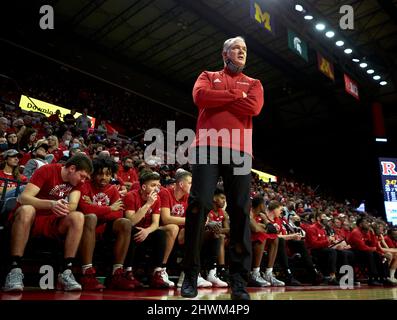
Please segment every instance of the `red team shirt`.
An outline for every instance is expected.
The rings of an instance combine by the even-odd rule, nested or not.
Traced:
[[[264,232],[251,232],[251,241],[254,242],[258,242],[262,243],[267,239],[275,239],[279,236],[276,234],[272,234]],[[264,221],[260,215],[253,214],[253,217],[256,222],[262,224],[264,224]]]
[[[62,180],[61,172],[62,168],[62,164],[48,164],[50,165],[45,165],[35,170],[35,171],[29,182],[40,188],[40,192],[35,196],[40,199],[50,200],[54,200],[67,199],[70,193],[74,189],[79,189],[74,187],[69,183]],[[36,210],[36,215],[45,215],[52,214],[52,211],[48,210]]]
[[[161,207],[168,208],[170,209],[170,213],[172,216],[179,217],[185,217],[188,203],[188,199],[189,195],[187,194],[183,196],[180,200],[176,200],[174,192],[172,189],[162,188],[159,194],[161,202]]]
[[[378,251],[378,244],[376,239],[377,238],[372,236],[370,232],[364,232],[359,228],[357,227],[353,229],[349,238],[349,243],[353,249],[363,251]]]
[[[147,202],[143,200],[141,195],[140,190],[135,190],[127,193],[124,199],[125,208],[126,212],[128,210],[132,210],[136,212]],[[160,214],[160,198],[158,198],[154,203],[148,210],[142,220],[135,225],[135,227],[139,227],[146,228],[150,226],[152,222],[152,214]]]
[[[30,180],[31,183],[40,188],[40,190],[36,196],[37,198],[45,200],[54,200],[67,199],[71,191],[79,188],[73,186],[69,183],[62,180],[61,172],[62,168],[62,164],[49,164],[41,167],[36,170]],[[60,236],[58,228],[59,222],[63,220],[64,217],[55,215],[51,210],[47,209],[36,210],[36,217],[31,232],[32,237],[42,236],[52,238],[59,239]],[[10,222],[13,218],[15,211],[20,207],[19,202],[17,206],[14,210],[10,212],[9,220]]]
[[[4,170],[1,170],[0,173],[0,177],[2,178],[15,180],[15,179],[12,174],[6,173],[5,174]],[[16,182],[8,181],[7,186],[7,188],[15,188],[17,187],[17,183]],[[28,181],[26,177],[24,175],[20,175],[20,181],[22,182],[26,182]],[[0,181],[0,188],[3,188],[5,183],[5,181],[1,180]]]
[[[123,210],[116,211],[112,211],[110,207],[113,203],[120,199],[120,196],[116,186],[110,184],[102,188],[96,188],[91,181],[87,181],[81,188],[81,195],[79,203],[79,207],[84,214],[95,214],[98,218],[98,222],[101,223],[108,221],[114,220],[123,217]],[[88,196],[92,202],[92,204],[87,203],[83,198],[83,196]]]
[[[217,213],[214,212],[214,210],[212,210],[208,213],[208,217],[209,221],[219,222],[223,222],[225,219],[224,212],[222,208],[219,208],[217,211]]]
[[[121,165],[117,174],[117,177],[120,178],[125,182],[134,183],[134,182],[139,180],[135,170],[133,169],[135,168],[130,168],[129,170],[125,171],[123,167]]]
[[[252,117],[258,115],[262,108],[264,102],[263,93],[263,88],[259,80],[248,77],[242,73],[234,74],[230,73],[226,67],[223,70],[215,72],[203,71],[196,81],[193,90],[193,99],[199,110],[196,133],[196,139],[192,146],[200,146],[211,145],[215,142],[215,146],[221,145],[223,147],[245,152],[252,155]],[[224,139],[217,141],[208,141],[207,135],[200,134],[200,129],[211,129],[219,130],[227,130],[232,137],[232,129],[240,129],[240,139],[232,139],[232,141],[224,141]],[[247,94],[247,98],[243,98],[243,91]]]
[[[306,244],[309,249],[316,249],[327,248],[331,244],[327,236],[326,232],[324,228],[321,224],[317,222],[309,227],[306,231],[306,236],[305,238]]]

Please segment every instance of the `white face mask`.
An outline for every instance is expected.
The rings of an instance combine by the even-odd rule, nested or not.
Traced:
[[[119,157],[114,157],[114,161],[116,162],[119,162]]]
[[[70,140],[65,140],[64,142],[66,146],[69,146],[70,142]]]

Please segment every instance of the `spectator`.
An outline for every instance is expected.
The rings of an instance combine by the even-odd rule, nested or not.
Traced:
[[[27,178],[28,179],[30,179],[35,171],[39,168],[43,166],[52,162],[54,158],[54,156],[52,155],[48,155],[48,149],[49,147],[45,139],[37,142],[36,146],[33,150],[31,154],[32,154],[32,158],[26,163],[24,168],[23,173]]]
[[[14,132],[9,132],[6,134],[6,138],[8,145],[8,149],[12,149],[19,150],[19,146],[17,134]]]
[[[0,117],[0,131],[4,133],[6,133],[9,127],[8,124],[8,119],[4,117]]]
[[[61,120],[61,114],[60,110],[57,109],[55,113],[48,117],[48,121],[51,123],[59,123]]]
[[[9,149],[3,153],[4,163],[1,164],[0,169],[0,177],[5,179],[16,180],[14,181],[7,181],[7,185],[5,199],[18,196],[14,190],[17,188],[18,182],[27,182],[27,178],[23,175],[20,174],[19,165],[18,166],[19,160],[22,156],[17,150],[13,149]],[[0,187],[3,189],[6,183],[4,180],[0,180]],[[23,187],[18,190],[23,191]]]
[[[28,126],[20,140],[20,150],[26,153],[30,152],[34,149],[35,143],[37,136],[37,131],[34,129]]]
[[[98,126],[97,130],[98,134],[102,135],[106,135],[107,131],[106,122],[105,120],[101,120],[101,122]]]
[[[53,135],[52,135],[47,138],[48,144],[48,153],[53,155],[54,157],[54,162],[58,162],[63,156],[63,151],[59,148],[59,144],[57,136]]]
[[[76,120],[75,118],[76,110],[72,108],[70,113],[65,115],[64,118],[64,122],[68,129],[72,129],[75,125]]]
[[[133,167],[133,161],[131,157],[125,157],[122,161],[122,166],[120,166],[118,171],[117,173],[117,177],[120,177],[123,181],[128,191],[129,190],[130,190],[133,183],[137,181],[138,181],[138,177],[134,168]]]
[[[88,116],[88,110],[86,107],[83,111],[83,114],[79,116],[76,120],[76,127],[79,134],[86,138],[88,133],[88,130],[91,126],[91,121],[89,117]]]
[[[8,145],[8,143],[6,138],[3,134],[3,136],[0,136],[0,152],[3,152],[7,150],[8,148],[9,150]]]

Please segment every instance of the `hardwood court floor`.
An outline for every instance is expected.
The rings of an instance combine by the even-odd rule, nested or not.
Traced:
[[[273,288],[248,288],[252,300],[397,300],[397,287],[392,288],[382,287],[369,287],[365,285],[344,290],[338,287],[328,286],[311,286],[295,287]],[[0,292],[0,300],[173,300],[184,299],[180,297],[180,290],[175,290],[145,289],[133,291],[119,291],[105,290],[102,292],[74,292],[70,293],[57,291],[43,291],[37,288],[25,288],[25,292],[16,294]],[[199,293],[195,300],[230,300],[229,289],[213,289],[199,289]]]

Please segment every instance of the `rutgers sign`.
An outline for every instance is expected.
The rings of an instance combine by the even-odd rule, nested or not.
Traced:
[[[389,176],[397,176],[396,165],[394,162],[386,161],[381,161],[382,175]]]

